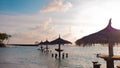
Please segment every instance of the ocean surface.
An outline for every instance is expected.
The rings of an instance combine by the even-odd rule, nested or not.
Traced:
[[[99,53],[104,54],[108,54],[108,47],[106,46],[97,45],[97,46],[86,47],[82,47],[71,45],[62,45],[61,48],[64,49],[63,53],[68,53],[68,58],[66,58],[59,60],[51,57],[51,54],[54,53],[58,53],[55,50],[55,48],[58,48],[58,45],[53,45],[55,46],[51,45],[53,46],[49,46],[49,48],[52,52],[47,54],[46,53],[42,53],[38,48],[37,46],[10,46],[6,48],[0,48],[0,68],[93,68],[93,64],[91,63],[94,61],[98,61],[100,65],[101,63],[101,68],[106,68],[106,63],[103,59],[99,58],[96,57],[96,54]],[[114,54],[116,55],[120,55],[120,48],[119,46],[115,46],[114,49]],[[120,62],[119,61],[115,61],[115,68],[118,65],[120,65]]]

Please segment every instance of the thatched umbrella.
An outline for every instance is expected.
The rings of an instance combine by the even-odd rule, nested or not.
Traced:
[[[50,43],[47,39],[44,43],[43,41],[43,45],[46,45],[46,50],[48,50],[48,45],[50,45]]]
[[[61,48],[61,43],[62,45],[67,44],[73,44],[69,41],[65,40],[61,38],[59,34],[59,38],[56,39],[50,42],[52,45],[58,44],[58,46],[59,44],[58,49],[54,49],[58,52],[59,52],[59,60],[61,57],[61,53],[63,50]]]
[[[39,45],[43,45],[44,44],[42,40],[39,44]]]
[[[109,50],[109,55],[107,60],[106,58],[107,64],[107,68],[114,68],[114,62],[112,58],[113,54],[114,56],[113,51],[113,45],[120,43],[120,30],[116,29],[111,26],[111,20],[110,18],[109,23],[106,28],[102,29],[102,30],[95,33],[89,35],[77,40],[75,43],[78,45],[88,46],[94,44],[108,44]]]
[[[42,44],[43,45],[44,44],[42,40],[38,45],[40,45],[41,51],[43,48]]]

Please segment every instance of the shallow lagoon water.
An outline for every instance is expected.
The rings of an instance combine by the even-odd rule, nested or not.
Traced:
[[[55,46],[49,46],[49,47],[52,51],[52,52],[48,54],[44,53],[43,54],[40,50],[36,50],[39,48],[36,46],[13,46],[5,48],[0,48],[0,68],[93,68],[92,60],[93,61],[97,61],[101,64],[101,68],[106,68],[106,63],[103,59],[99,58],[96,57],[96,54],[99,53],[104,54],[108,54],[108,47],[106,46],[101,46],[101,45],[89,47],[82,47],[70,45],[64,45],[60,48],[64,49],[63,53],[67,53],[69,54],[68,58],[63,59],[62,58],[60,62],[58,59],[56,59],[51,57],[51,53],[58,53],[53,49],[57,48],[57,45],[53,45]],[[116,46],[114,48],[114,54],[116,55],[120,55],[120,47]],[[120,65],[120,62],[119,61],[115,61],[115,68],[116,66],[116,65]]]

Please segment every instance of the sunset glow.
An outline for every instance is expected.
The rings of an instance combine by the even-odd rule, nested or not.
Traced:
[[[12,35],[12,38],[11,38],[9,43],[33,43],[36,41],[47,40],[45,39],[51,40],[57,38],[59,35],[60,34],[62,38],[68,39],[73,42],[77,39],[89,34],[94,33],[106,27],[110,18],[112,18],[112,26],[115,28],[120,29],[120,1],[118,0],[33,0],[10,0],[0,0],[0,32],[5,32]]]

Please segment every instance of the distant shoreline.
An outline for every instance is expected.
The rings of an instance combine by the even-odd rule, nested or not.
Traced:
[[[36,44],[9,44],[7,45],[19,46],[39,46]]]

